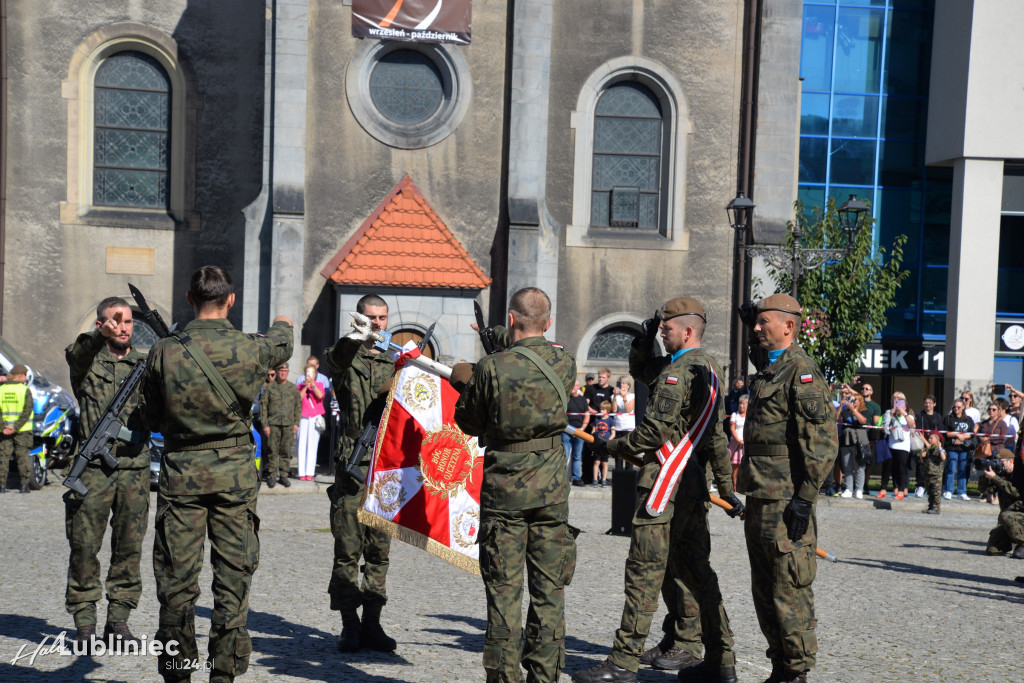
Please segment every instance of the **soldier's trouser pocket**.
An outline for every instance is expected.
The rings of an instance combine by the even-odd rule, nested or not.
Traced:
[[[242,568],[244,572],[251,574],[255,572],[259,565],[260,553],[259,532],[260,526],[260,519],[255,509],[256,503],[254,499],[246,513],[248,522],[243,551],[244,560]]]

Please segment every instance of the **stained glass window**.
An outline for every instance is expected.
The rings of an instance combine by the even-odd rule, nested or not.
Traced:
[[[377,110],[389,120],[402,125],[412,125],[426,121],[440,108],[445,96],[444,82],[440,71],[429,57],[415,50],[395,50],[382,57],[374,67],[370,76],[369,88],[372,101]]]
[[[659,227],[659,203],[663,125],[661,106],[654,94],[645,86],[632,82],[621,82],[611,86],[599,98],[595,113],[591,216],[591,224],[597,226],[631,228],[656,231]]]
[[[94,180],[93,201],[95,205],[108,206],[167,209],[169,197],[169,180],[170,81],[165,71],[155,59],[141,52],[127,51],[110,56],[100,66],[95,76],[94,139]]]
[[[619,326],[606,329],[599,333],[591,343],[588,353],[589,360],[628,360],[629,350],[633,340],[640,334],[637,330],[627,327]]]

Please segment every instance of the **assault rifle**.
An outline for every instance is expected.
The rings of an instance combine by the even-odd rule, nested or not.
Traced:
[[[499,350],[496,336],[492,327],[486,327],[484,322],[482,310],[478,302],[474,301],[474,307],[479,336],[486,355],[490,355]]]
[[[87,438],[80,446],[68,475],[62,485],[83,496],[87,495],[88,489],[81,481],[81,476],[88,464],[98,457],[102,459],[105,466],[115,470],[119,464],[118,459],[112,455],[110,448],[117,439],[131,442],[135,436],[119,420],[118,416],[137,389],[142,380],[146,365],[146,358],[133,367],[128,376],[122,383]],[[171,331],[167,326],[158,312],[150,308],[141,292],[129,283],[129,288],[140,310],[149,326],[162,338],[170,335]]]

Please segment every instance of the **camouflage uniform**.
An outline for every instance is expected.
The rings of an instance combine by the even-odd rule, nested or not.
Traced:
[[[928,497],[928,509],[940,510],[944,465],[945,464],[940,455],[941,446],[930,446],[921,453],[925,486]]]
[[[815,576],[817,536],[815,505],[819,490],[836,457],[838,440],[828,385],[814,360],[794,342],[770,365],[762,348],[752,348],[751,357],[760,369],[750,384],[750,399],[744,431],[745,454],[739,471],[738,490],[746,494],[745,532],[751,568],[751,582],[755,608],[762,631],[768,642],[767,654],[775,671],[806,672],[814,666],[817,649],[812,583]],[[808,530],[798,542],[789,540],[783,513],[794,495],[812,504]]]
[[[378,421],[384,398],[379,397],[380,388],[394,375],[394,361],[388,353],[376,353],[364,347],[361,341],[343,337],[332,348],[325,351],[326,364],[331,374],[338,402],[347,419],[345,429],[339,443],[335,482],[328,491],[331,502],[331,528],[334,539],[334,560],[328,592],[331,598],[330,609],[344,612],[356,611],[360,606],[382,607],[386,602],[386,576],[389,563],[390,537],[384,533],[367,527],[358,522],[357,513],[363,500],[365,483],[346,475],[345,469],[359,433],[368,420]],[[362,583],[360,588],[360,556],[364,561]],[[363,460],[364,467],[368,465],[372,452],[368,452]]]
[[[14,456],[23,487],[31,479],[31,467],[30,452],[33,441],[32,425],[33,411],[33,402],[31,392],[26,385],[22,384],[24,388],[24,396],[18,417],[9,424],[14,427],[14,433],[9,435],[0,434],[0,487],[5,487],[9,473],[10,457]],[[0,433],[6,424],[0,416]],[[18,384],[11,379],[6,384]],[[7,406],[3,406],[6,414]]]
[[[195,637],[194,606],[200,592],[198,582],[203,562],[203,545],[208,529],[212,550],[214,604],[209,642],[210,675],[229,679],[246,671],[252,647],[246,624],[251,580],[259,559],[259,519],[256,514],[257,473],[247,411],[269,368],[286,361],[292,354],[293,327],[282,321],[274,323],[265,336],[241,333],[225,319],[196,319],[183,330],[208,357],[236,397],[240,412],[229,408],[198,365],[174,337],[162,339],[151,349],[143,384],[142,411],[150,427],[164,435],[165,447],[159,481],[153,561],[160,607],[157,641],[177,640],[180,646],[178,656],[160,655],[157,669],[166,679],[187,678],[186,661],[199,658]]]
[[[117,469],[109,470],[99,458],[94,459],[80,476],[88,491],[85,497],[69,490],[65,495],[65,527],[70,546],[65,609],[73,615],[76,628],[97,624],[96,604],[102,596],[99,556],[108,519],[111,527],[111,559],[105,586],[108,602],[107,623],[128,621],[129,612],[137,607],[142,588],[140,569],[141,547],[147,528],[150,503],[150,481],[148,437],[139,409],[139,396],[137,391],[127,402],[117,419],[131,432],[129,440],[118,440],[110,449],[119,462]],[[81,335],[64,351],[70,371],[72,389],[81,409],[77,442],[82,443],[90,434],[126,377],[145,358],[133,347],[120,359],[107,348],[105,339],[97,329]]]
[[[295,440],[295,428],[301,418],[301,396],[293,383],[287,381],[281,382],[276,380],[264,388],[261,397],[260,414],[263,425],[270,428],[270,434],[265,445],[266,458],[262,465],[262,472],[269,483],[290,475],[290,453]]]
[[[986,553],[992,555],[1001,555],[1012,550],[1014,545],[1024,544],[1024,504],[1018,487],[1024,480],[1024,476],[1017,474],[1017,467],[1024,467],[1024,463],[1018,458],[1014,463],[1014,471],[1008,479],[998,475],[989,481],[992,487],[999,495],[1000,512],[997,526],[991,530],[987,544]]]
[[[481,492],[480,565],[487,601],[487,622],[483,658],[487,681],[521,681],[520,651],[529,681],[557,681],[565,658],[564,587],[570,583],[576,564],[576,546],[567,524],[569,481],[560,434],[567,424],[566,408],[557,391],[533,360],[514,350],[521,347],[535,352],[562,382],[567,396],[571,393],[576,377],[576,362],[565,350],[540,336],[531,336],[479,361],[457,404],[454,419],[464,432],[478,437],[486,448]],[[522,622],[523,563],[527,563],[530,603],[524,641]]]
[[[734,638],[721,597],[717,576],[710,564],[710,537],[707,517],[709,502],[705,465],[710,461],[721,496],[733,495],[730,463],[724,433],[718,427],[724,419],[723,399],[719,392],[712,419],[681,476],[665,512],[655,517],[646,511],[647,499],[661,469],[656,453],[668,440],[676,444],[695,422],[708,400],[711,382],[709,367],[719,376],[723,375],[719,363],[702,348],[693,348],[675,357],[661,356],[653,358],[635,344],[630,352],[630,374],[652,388],[643,422],[626,437],[608,442],[609,456],[643,454],[644,463],[638,483],[638,500],[625,572],[625,605],[609,659],[616,666],[636,672],[668,566],[672,577],[693,595],[698,610],[685,604],[686,592],[676,588],[664,596],[670,613],[665,622],[675,621],[673,615],[699,613],[700,629],[690,628],[689,643],[682,639],[676,645],[699,657],[700,651],[691,638],[700,631],[706,650],[705,661],[710,665],[735,666]]]

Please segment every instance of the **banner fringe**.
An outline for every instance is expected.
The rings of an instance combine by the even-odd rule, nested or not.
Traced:
[[[479,562],[432,539],[420,533],[399,525],[361,507],[358,511],[358,521],[366,526],[387,534],[391,537],[424,550],[473,575],[480,576]]]

